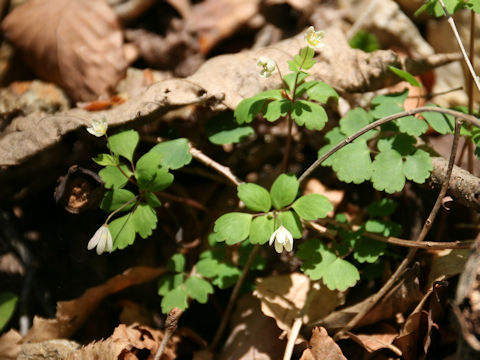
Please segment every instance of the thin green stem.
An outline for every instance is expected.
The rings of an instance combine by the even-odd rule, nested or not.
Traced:
[[[119,212],[134,201],[135,201],[138,199],[138,195],[136,196],[125,203],[120,207],[111,213],[107,218],[104,224],[107,225],[110,220],[115,214]]]
[[[291,117],[290,113],[287,114],[288,128],[288,132],[287,136],[285,149],[282,161],[281,172],[284,173],[287,171],[289,156],[291,145],[292,136],[293,120]]]

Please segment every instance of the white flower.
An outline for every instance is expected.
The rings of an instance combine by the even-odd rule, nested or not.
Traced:
[[[267,57],[261,56],[256,64],[262,68],[260,71],[260,76],[263,77],[267,78],[271,76],[274,71],[275,71],[276,65],[275,61]]]
[[[283,250],[284,247],[286,251],[291,251],[293,248],[293,238],[291,234],[285,227],[281,226],[271,235],[269,242],[269,245],[272,245],[273,242],[275,242],[275,250],[280,254]]]
[[[320,30],[321,31],[315,31],[314,27],[310,26],[307,30],[305,34],[304,38],[308,46],[318,49],[324,46],[323,42],[320,41],[325,37],[325,32]]]
[[[111,253],[113,246],[112,236],[107,224],[103,224],[96,232],[90,240],[87,246],[87,249],[90,250],[96,247],[96,251],[98,255],[101,255],[105,250]]]
[[[91,123],[91,127],[87,127],[87,131],[91,134],[97,137],[105,136],[108,126],[107,122],[105,118],[100,119],[102,120],[97,119],[93,119]]]

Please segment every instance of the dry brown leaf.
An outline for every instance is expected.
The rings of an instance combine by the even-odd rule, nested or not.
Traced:
[[[294,321],[303,311],[303,322],[308,323],[323,318],[344,302],[344,293],[337,291],[332,291],[322,284],[319,289],[315,288],[314,284],[309,277],[299,273],[293,273],[289,275],[283,275],[273,276],[257,280],[257,284],[254,295],[261,300],[261,309],[264,314],[275,319],[278,327],[283,330],[290,331]]]
[[[223,349],[215,358],[221,360],[274,360],[281,359],[285,348],[286,342],[279,339],[281,332],[270,317],[265,316],[261,313],[258,299],[249,294],[241,298],[238,302],[236,310],[231,319],[232,329]]]
[[[21,348],[21,341],[22,337],[18,331],[12,329],[5,333],[0,336],[0,356],[2,360],[16,360]]]
[[[48,81],[58,84],[75,100],[88,101],[101,96],[109,97],[119,80],[123,78],[128,64],[124,57],[122,33],[114,12],[103,0],[93,0],[89,1],[77,0],[31,0],[11,12],[2,23],[2,29],[5,35],[22,53],[26,61],[38,76]]]
[[[260,78],[257,60],[260,56],[268,56],[275,59],[283,73],[289,72],[287,62],[305,45],[302,33],[293,38],[282,41],[268,48],[242,52],[237,54],[216,56],[204,63],[195,74],[185,79],[171,79],[154,84],[141,94],[110,110],[100,111],[93,114],[79,109],[74,109],[65,113],[45,118],[38,114],[25,117],[16,117],[0,136],[0,166],[17,165],[38,152],[58,142],[65,133],[89,124],[92,119],[104,116],[110,125],[117,125],[137,121],[148,121],[178,106],[209,102],[214,110],[234,109],[241,100],[264,90],[281,87],[281,80],[275,76],[266,79]],[[389,65],[400,66],[400,58],[392,51],[378,51],[368,54],[350,47],[343,34],[339,29],[329,28],[325,37],[325,45],[316,59],[320,62],[312,68],[311,74],[314,79],[325,81],[337,90],[350,92],[376,90],[401,80],[388,70]],[[415,74],[415,64],[420,66],[416,71],[424,71],[452,60],[448,53],[446,56],[436,55],[434,59],[421,60],[411,63],[407,69]]]
[[[79,349],[81,345],[73,341],[66,340],[60,339],[56,339],[37,343],[28,343],[22,344],[20,353],[19,354],[17,360],[47,359],[50,360],[65,360],[69,354]]]
[[[121,274],[113,277],[103,284],[89,289],[81,296],[74,300],[58,302],[57,305],[56,319],[47,319],[35,316],[33,326],[23,339],[23,342],[39,342],[52,339],[65,338],[69,338],[85,321],[103,299],[109,295],[123,290],[132,286],[153,280],[167,271],[163,268],[158,268],[139,266],[128,269]]]
[[[465,264],[471,251],[470,249],[444,249],[446,250],[432,251],[432,258],[429,276],[428,277],[427,288],[431,287],[432,283],[435,281],[445,280],[462,272],[465,267]]]
[[[309,347],[304,352],[300,360],[347,360],[343,354],[339,346],[335,342],[328,334],[324,327],[314,328],[312,332],[312,336],[309,342]]]

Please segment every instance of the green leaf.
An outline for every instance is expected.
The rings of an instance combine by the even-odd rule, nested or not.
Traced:
[[[328,212],[333,211],[333,206],[329,200],[325,196],[318,194],[311,194],[300,197],[293,203],[292,207],[299,216],[301,218],[305,220],[316,220],[319,218],[324,218],[327,216]]]
[[[314,86],[319,83],[319,82],[315,80],[311,80],[313,81],[304,82],[297,86],[295,94],[295,99],[302,97],[302,96],[306,91]]]
[[[158,287],[158,294],[162,296],[166,295],[168,292],[179,286],[183,283],[184,279],[184,274],[172,274],[161,277],[160,279],[159,279],[157,287]]]
[[[150,205],[146,204],[139,204],[134,211],[132,215],[135,228],[135,231],[139,234],[141,238],[145,239],[151,236],[153,230],[156,228],[158,219],[155,211]]]
[[[362,108],[356,108],[349,111],[340,121],[340,129],[343,134],[347,136],[353,135],[353,134],[362,129],[368,125],[373,121],[373,117]],[[375,130],[371,130],[355,140],[357,142],[366,141],[373,137],[378,132]]]
[[[200,274],[204,276],[204,277],[211,278],[215,277],[219,272],[219,263],[216,259],[212,259],[208,258],[207,259],[203,259],[198,262],[196,266],[196,271]]]
[[[111,233],[113,241],[113,249],[123,249],[130,245],[134,243],[136,233],[135,232],[135,226],[133,222],[132,213],[129,213],[117,219],[108,224],[109,229]]]
[[[188,292],[189,296],[196,300],[200,303],[205,304],[208,299],[208,295],[214,292],[212,285],[207,281],[196,276],[190,276],[185,283],[185,288]]]
[[[186,260],[184,255],[180,253],[175,253],[177,254],[172,255],[167,264],[168,269],[175,272],[179,273],[184,272],[185,268]]]
[[[215,221],[214,232],[215,230],[217,241],[226,241],[227,245],[232,245],[241,241],[245,240],[249,235],[252,218],[251,214],[242,213],[238,212],[232,212],[223,215]]]
[[[250,123],[257,115],[262,109],[264,105],[267,100],[278,100],[283,99],[281,90],[269,90],[258,94],[252,97],[244,99],[239,103],[234,112],[234,116],[236,120],[239,124],[246,123]]]
[[[385,252],[386,244],[382,242],[363,237],[362,237],[355,242],[354,255],[354,259],[361,263],[375,263],[379,257],[383,256]]]
[[[334,98],[336,102],[338,102],[339,96],[337,92],[334,89],[324,82],[319,81],[315,81],[314,86],[308,88],[307,91],[308,99],[317,101],[323,104],[326,104],[329,98]]]
[[[247,183],[245,184],[240,184],[237,188],[237,193],[240,200],[244,202],[245,206],[251,210],[255,211],[266,212],[270,210],[271,206],[271,201],[269,193],[266,189],[256,184],[252,183]]]
[[[384,190],[388,193],[394,193],[402,190],[405,184],[405,177],[403,173],[403,167],[402,156],[395,150],[381,151],[376,157],[372,165],[372,176],[371,180],[375,189],[380,191]]]
[[[476,12],[476,13],[480,13],[480,2],[477,0],[469,0],[466,4],[465,3],[466,7]]]
[[[160,164],[163,168],[176,170],[190,163],[192,159],[192,155],[190,153],[190,149],[189,144],[187,139],[183,138],[179,138],[174,140],[166,141],[156,145],[150,151],[159,153],[163,156],[160,157]]]
[[[0,331],[2,331],[5,326],[8,322],[14,313],[18,298],[15,294],[8,292],[2,292],[0,295]]]
[[[116,166],[120,163],[118,157],[103,153],[102,154],[98,154],[95,158],[92,158],[93,161],[99,165],[104,166]]]
[[[132,201],[135,197],[135,194],[128,190],[124,189],[115,189],[106,191],[100,203],[99,207],[103,210],[107,212],[111,212],[116,210],[123,206],[130,201],[132,202],[126,206],[120,211],[127,211],[131,209],[135,205],[135,201]]]
[[[132,162],[134,152],[139,141],[139,134],[134,130],[127,130],[114,135],[109,137],[108,141],[110,148],[112,152],[121,156]]]
[[[255,133],[254,129],[252,127],[245,125],[239,125],[235,120],[232,112],[224,112],[208,120],[206,124],[206,131],[209,141],[217,145],[237,143],[241,142],[245,138]]]
[[[135,173],[138,185],[141,189],[155,192],[160,191],[170,186],[174,178],[172,174],[165,169],[161,167],[161,162],[163,157],[162,153],[158,152],[152,149],[146,153],[137,161],[136,166]]]
[[[313,58],[315,53],[313,49],[307,46],[303,47],[300,51],[299,58],[297,58],[297,54],[294,58],[300,68],[307,70],[311,68],[316,62]]]
[[[407,72],[392,66],[388,66],[389,70],[396,74],[397,76],[406,81],[411,85],[417,87],[421,88],[423,86],[422,85],[414,76]]]
[[[295,199],[297,195],[299,187],[299,183],[295,175],[291,174],[281,174],[274,182],[270,190],[270,194],[273,206],[278,210],[279,210],[286,206],[291,204]]]
[[[367,52],[372,52],[380,49],[381,47],[377,37],[372,33],[368,32],[364,30],[360,30],[350,39],[349,44],[351,48],[364,50],[362,51]]]
[[[269,121],[273,122],[286,115],[291,109],[291,102],[287,99],[283,99],[279,100],[275,100],[270,102],[264,107],[263,112],[263,117]]]
[[[371,103],[373,109],[371,112],[375,119],[378,119],[404,111],[404,102],[408,94],[408,90],[401,93],[382,95],[378,95],[373,98]]]
[[[334,252],[329,249],[319,239],[313,239],[299,245],[299,250],[296,255],[303,260],[302,270],[313,280],[317,280],[322,279],[326,286],[331,290],[338,290],[343,291],[354,285],[360,278],[359,273],[355,266],[347,261],[336,256]]]
[[[415,137],[402,133],[400,133],[392,137],[384,138],[379,140],[377,146],[380,152],[390,150],[390,149],[398,151],[402,156],[406,156],[412,154],[417,148],[413,145],[417,142]]]
[[[124,163],[120,165],[121,170],[116,166],[107,166],[99,171],[99,175],[105,184],[105,188],[109,189],[110,188],[121,188],[127,184],[128,180],[132,173]]]
[[[148,205],[149,205],[153,208],[159,207],[161,206],[161,202],[157,196],[157,195],[151,192],[145,192],[145,199]]]
[[[185,310],[188,306],[187,299],[187,295],[186,291],[181,287],[183,286],[179,286],[174,289],[168,292],[162,299],[161,304],[162,312],[165,314],[169,313],[175,306],[183,310]]]
[[[365,142],[355,142],[345,146],[336,153],[332,163],[332,168],[337,174],[338,179],[348,183],[352,182],[358,184],[370,179],[372,175],[373,165],[370,156],[370,150]]]
[[[318,157],[320,157],[324,154],[326,153],[332,148],[337,145],[341,142],[347,137],[342,133],[341,132],[339,127],[335,127],[327,133],[325,135],[325,140],[326,138],[329,142],[328,144],[320,148],[318,152]],[[331,166],[333,165],[333,161],[336,155],[335,153],[334,153],[322,163],[322,166]]]
[[[401,233],[401,229],[400,225],[391,221],[387,221],[376,219],[370,219],[365,224],[365,230],[369,232],[378,233],[384,236],[397,236]]]
[[[275,229],[274,228],[275,221],[267,215],[256,217],[252,220],[249,237],[250,244],[258,244],[262,245],[268,242]]]
[[[414,136],[419,136],[426,132],[428,128],[428,126],[426,122],[413,116],[406,116],[396,120],[396,122],[399,127],[400,131],[408,134]]]
[[[449,115],[444,114],[435,112],[423,112],[422,115],[430,126],[436,131],[441,134],[445,134],[454,133],[455,127],[455,121],[453,117]]]
[[[368,214],[369,212],[370,217],[377,217],[388,216],[392,214],[396,210],[397,204],[394,200],[385,198],[380,199],[382,200],[378,200],[371,203],[367,208]]]
[[[301,71],[293,73],[290,73],[284,76],[283,79],[287,85],[290,92],[292,92],[295,85],[295,80],[298,86],[308,75],[307,73]]]
[[[238,280],[240,276],[241,272],[238,268],[230,264],[220,263],[218,269],[218,275],[213,279],[212,283],[221,289],[225,289],[230,287],[234,285]]]
[[[325,125],[328,120],[327,115],[323,107],[315,103],[304,100],[296,100],[293,106],[293,110],[291,114],[292,119],[294,119],[298,125],[302,126],[305,125],[308,129],[313,130],[321,130]]]
[[[406,161],[403,165],[403,172],[406,178],[420,184],[424,183],[426,179],[430,176],[430,174],[433,169],[433,164],[430,155],[425,151],[418,149],[414,154],[406,157]]]
[[[277,216],[278,216],[278,222],[286,228],[291,234],[294,239],[298,239],[302,237],[302,231],[303,229],[301,221],[297,214],[289,210],[290,211],[279,212]],[[279,227],[275,226],[275,229]]]

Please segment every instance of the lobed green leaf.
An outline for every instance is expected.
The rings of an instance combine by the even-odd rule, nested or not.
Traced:
[[[273,205],[275,209],[279,210],[286,206],[291,204],[295,199],[298,193],[299,183],[295,175],[291,174],[281,174],[274,182],[270,190],[270,195]]]
[[[139,140],[139,135],[137,131],[133,130],[127,130],[114,135],[108,138],[108,143],[111,151],[115,154],[122,156],[131,162],[133,161],[133,155],[138,144]]]
[[[371,180],[375,189],[380,191],[384,190],[388,193],[394,193],[402,190],[405,184],[405,177],[403,171],[403,165],[402,156],[395,150],[381,151],[376,157],[372,165],[372,175]]]
[[[215,230],[217,241],[226,241],[227,245],[232,245],[236,243],[240,242],[244,240],[248,237],[252,220],[252,216],[251,214],[236,212],[232,212],[223,215],[215,221],[214,232]]]
[[[270,210],[271,206],[271,200],[269,192],[264,188],[256,184],[252,183],[246,183],[244,184],[240,184],[237,188],[237,193],[239,198],[245,205],[245,206],[251,210],[256,211],[266,212]]]
[[[329,200],[325,196],[318,194],[308,194],[310,195],[305,195],[296,200],[293,204],[292,207],[298,215],[301,218],[305,220],[316,220],[320,218],[325,218],[330,211],[333,211],[333,206]]]

